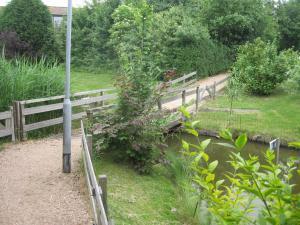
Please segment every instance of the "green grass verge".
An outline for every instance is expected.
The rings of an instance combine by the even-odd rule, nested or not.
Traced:
[[[96,159],[93,163],[95,167],[96,174],[106,174],[108,177],[108,198],[111,215],[116,224],[129,225],[175,225],[184,224],[184,219],[179,213],[177,207],[181,204],[178,200],[177,189],[173,182],[165,176],[165,169],[160,166],[155,167],[153,174],[149,175],[141,175],[137,173],[131,168],[126,165],[114,162],[110,157],[105,156],[102,160]]]
[[[257,134],[278,137],[288,140],[300,140],[300,123],[299,119],[300,105],[300,94],[290,95],[278,89],[277,92],[272,95],[267,97],[247,96],[243,96],[241,97],[233,103],[233,108],[238,109],[255,109],[259,110],[259,113],[251,114],[244,114],[234,113],[231,117],[228,112],[199,112],[196,117],[196,119],[201,121],[201,128],[212,129],[223,129],[227,127],[248,132],[250,134]],[[230,108],[230,102],[226,96],[220,96],[214,101],[209,101],[202,107]]]
[[[71,79],[71,88],[73,93],[78,92],[92,90],[104,88],[113,87],[114,83],[114,79],[117,72],[106,70],[95,72],[89,72],[81,70],[75,68],[75,69],[72,70]]]

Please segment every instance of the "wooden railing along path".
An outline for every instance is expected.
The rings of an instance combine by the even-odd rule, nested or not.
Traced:
[[[0,126],[0,138],[2,137],[11,136],[13,141],[18,140],[26,140],[28,132],[55,125],[62,124],[63,122],[63,111],[62,113],[64,95],[59,96],[54,96],[45,98],[29,100],[19,101],[14,101],[10,111],[2,112],[0,114],[0,124],[4,125]],[[105,94],[109,92],[115,91],[111,88],[106,89],[102,89],[83,92],[77,93],[72,95],[72,108],[77,107],[77,109],[73,111],[72,120],[78,120],[86,115],[86,108],[83,106],[95,107],[96,104],[102,106],[105,102],[109,102],[115,100],[117,96],[115,93]],[[37,122],[28,123],[28,117],[40,114],[50,113],[52,112],[56,112],[57,117],[49,119],[43,119]]]
[[[107,175],[100,175],[97,181],[94,169],[92,162],[93,151],[92,136],[88,134],[86,135],[83,121],[81,119],[81,124],[82,146],[82,150],[84,166],[86,181],[89,193],[91,206],[92,207],[94,220],[95,225],[114,225],[113,221],[109,217],[107,197]]]
[[[63,123],[62,111],[64,95],[44,98],[21,101],[15,101],[9,111],[0,112],[0,137],[12,136],[11,137],[13,141],[17,140],[21,141],[27,139],[27,133],[39,129],[61,124]],[[195,85],[197,72],[193,72],[163,84],[167,87],[161,96],[158,102],[158,109],[161,110],[165,109],[170,110],[167,106],[171,104],[171,109],[176,111],[181,105],[187,105],[187,98],[190,96],[195,95],[195,108],[198,112],[199,105],[204,98],[208,97],[215,98],[219,84],[220,85],[227,81],[227,77],[214,83],[213,85],[202,87]],[[73,111],[72,120],[78,120],[85,116],[92,117],[94,113],[99,112],[104,109],[103,106],[108,108],[114,106],[113,101],[116,100],[117,96],[112,88],[108,88],[77,93],[72,95],[72,107],[77,109]],[[40,121],[30,122],[32,115],[43,115],[48,113],[52,113],[58,117],[51,118],[43,116]]]

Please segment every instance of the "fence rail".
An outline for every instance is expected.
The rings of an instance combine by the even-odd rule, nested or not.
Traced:
[[[96,177],[94,170],[92,162],[92,135],[86,135],[83,122],[81,119],[82,146],[82,148],[84,167],[87,185],[89,192],[91,205],[93,210],[94,221],[96,225],[113,225],[113,221],[108,219],[107,191],[107,179],[106,175],[100,175],[98,183]]]
[[[0,137],[12,136],[12,141],[15,141],[14,123],[13,109],[11,106],[9,111],[1,112],[0,115]]]

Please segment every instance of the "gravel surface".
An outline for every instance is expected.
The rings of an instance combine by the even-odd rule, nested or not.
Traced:
[[[88,196],[86,195],[85,182],[84,178],[80,171],[80,166],[79,162],[81,155],[81,142],[79,136],[74,136],[72,144],[72,174],[62,174],[62,138],[58,138],[54,137],[40,140],[29,141],[16,144],[9,144],[5,146],[3,151],[0,152],[0,225],[83,225],[92,224],[89,213],[89,207]]]

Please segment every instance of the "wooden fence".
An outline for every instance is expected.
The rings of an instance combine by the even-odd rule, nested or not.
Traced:
[[[12,106],[10,111],[2,112],[0,114],[0,123],[2,119],[5,121],[0,128],[0,137],[11,136],[13,141],[16,139],[21,141],[22,140],[26,140],[28,132],[43,128],[49,127],[54,125],[63,124],[63,118],[62,113],[64,95],[59,96],[54,96],[46,98],[37,99],[21,101],[15,101]],[[86,113],[86,108],[85,107],[98,105],[103,106],[105,102],[109,102],[116,99],[116,93],[104,94],[115,90],[110,88],[111,89],[102,89],[84,92],[77,93],[72,95],[72,108],[77,107],[76,113],[75,111],[72,116],[72,120],[78,120],[82,118]],[[28,117],[35,115],[46,113],[50,113],[51,112],[57,112],[58,117],[49,119],[42,119],[42,121],[28,123]]]
[[[93,152],[92,135],[86,135],[83,122],[81,119],[82,146],[83,160],[84,164],[84,168],[86,179],[86,181],[90,197],[91,207],[92,205],[94,221],[96,225],[113,225],[113,221],[109,219],[108,207],[107,200],[107,179],[106,175],[100,175],[97,183],[97,181],[93,166],[92,161]]]
[[[9,111],[1,112],[0,115],[0,138],[3,137],[10,136],[12,137],[12,141],[15,141],[14,121],[14,113],[13,106],[12,108],[11,106]]]

